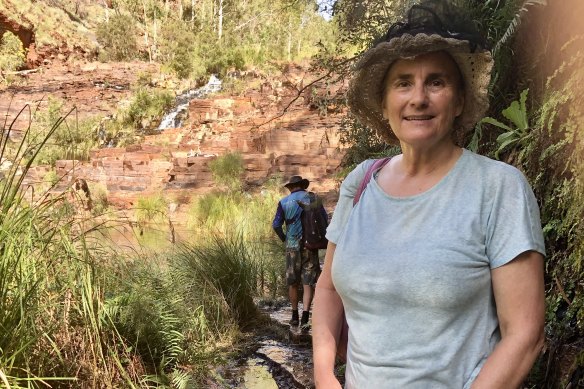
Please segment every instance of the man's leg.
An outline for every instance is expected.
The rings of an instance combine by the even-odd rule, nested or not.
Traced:
[[[310,310],[314,292],[314,287],[311,285],[303,285],[303,311],[308,313]]]
[[[289,294],[289,298],[292,308],[293,311],[298,311],[298,284],[293,284],[295,285],[289,285],[288,290]]]
[[[298,305],[298,288],[301,278],[301,255],[298,250],[290,249],[286,249],[286,275],[290,302],[292,307],[292,316],[289,322],[291,326],[296,326],[299,324]]]
[[[302,270],[303,292],[304,292],[303,299],[303,309],[302,318],[300,323],[304,329],[308,329],[309,314],[312,301],[314,294],[314,289],[319,273],[320,266],[318,256],[318,250],[303,250],[302,255]]]
[[[291,303],[292,309],[292,316],[289,322],[290,325],[295,326],[299,325],[298,302],[298,284],[293,284],[295,285],[289,285],[289,298]]]

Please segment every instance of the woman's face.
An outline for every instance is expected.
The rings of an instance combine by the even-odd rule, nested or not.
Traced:
[[[386,77],[385,92],[383,102],[383,116],[388,120],[393,131],[400,142],[415,146],[430,146],[443,142],[452,142],[450,135],[455,118],[461,114],[464,106],[464,99],[461,89],[461,78],[459,70],[452,58],[445,51],[426,53],[410,59],[400,59],[394,62],[390,68]]]

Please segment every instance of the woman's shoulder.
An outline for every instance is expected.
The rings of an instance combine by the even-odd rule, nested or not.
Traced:
[[[481,155],[465,149],[465,154],[467,161],[465,168],[467,168],[471,174],[476,174],[484,179],[494,179],[498,181],[511,180],[526,180],[523,174],[520,170],[513,166],[504,162],[492,159],[486,156]]]
[[[368,170],[373,164],[377,160],[373,159],[367,159],[358,164],[354,169],[350,171],[343,181],[342,185],[345,189],[356,190],[365,176]]]

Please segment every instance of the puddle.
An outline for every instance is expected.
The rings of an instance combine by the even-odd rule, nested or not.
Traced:
[[[252,358],[247,361],[247,366],[244,375],[244,389],[279,389],[277,384],[268,368],[261,359],[257,358]]]
[[[260,308],[263,312],[270,315],[273,327],[259,330],[254,337],[255,348],[248,355],[217,368],[216,372],[225,388],[248,389],[305,389],[314,388],[313,380],[312,355],[310,337],[306,332],[302,341],[298,342],[298,336],[294,334],[297,328],[291,328],[287,323],[291,314],[290,306],[277,305],[268,307],[264,306]]]
[[[260,344],[260,348],[256,351],[256,355],[263,357],[276,365],[279,369],[283,370],[279,375],[287,379],[288,385],[278,386],[281,388],[309,388],[313,386],[312,375],[313,375],[312,362],[312,355],[311,348],[297,345],[289,345],[273,339],[265,339]]]

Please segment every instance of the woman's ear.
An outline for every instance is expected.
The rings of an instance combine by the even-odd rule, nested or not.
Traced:
[[[458,100],[458,104],[456,109],[456,113],[455,117],[459,117],[462,113],[464,108],[465,100],[465,98],[464,93],[460,93],[457,99]]]

